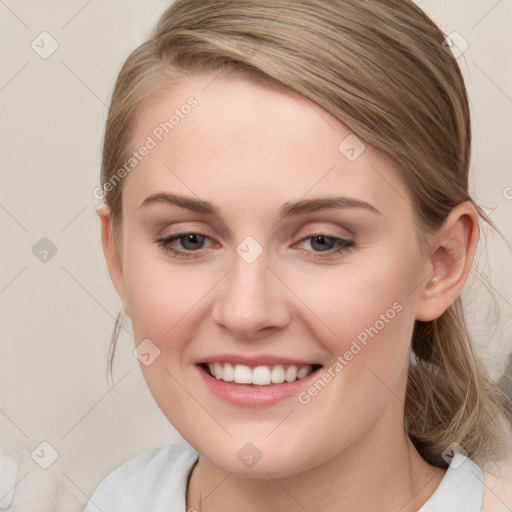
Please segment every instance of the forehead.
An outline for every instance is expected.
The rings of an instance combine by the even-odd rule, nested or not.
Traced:
[[[129,176],[123,193],[140,202],[149,194],[164,191],[186,193],[217,202],[237,201],[247,205],[261,206],[261,199],[280,201],[333,193],[356,196],[373,204],[383,212],[400,201],[407,207],[407,192],[392,161],[364,144],[350,130],[317,105],[293,91],[273,88],[252,82],[245,78],[206,73],[188,77],[141,111],[135,127],[132,145],[134,151],[146,146],[151,148],[136,164]]]

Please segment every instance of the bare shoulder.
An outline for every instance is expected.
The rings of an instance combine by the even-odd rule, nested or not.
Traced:
[[[485,483],[482,508],[482,512],[510,512],[512,509],[512,462],[501,464],[484,471]]]

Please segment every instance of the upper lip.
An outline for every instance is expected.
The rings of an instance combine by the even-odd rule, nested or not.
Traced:
[[[319,365],[319,363],[312,362],[311,360],[301,360],[267,354],[255,355],[221,354],[214,355],[202,358],[195,363],[198,364],[202,364],[219,362],[228,363],[235,365],[239,364],[251,367],[255,367],[263,365],[293,365],[297,366],[312,365]]]

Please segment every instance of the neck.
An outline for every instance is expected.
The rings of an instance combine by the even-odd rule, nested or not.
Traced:
[[[241,510],[248,512],[267,510],[286,510],[292,512],[332,512],[342,510],[357,510],[361,512],[387,511],[416,512],[431,496],[443,478],[445,471],[430,465],[422,459],[403,430],[393,436],[392,432],[383,432],[375,427],[346,449],[330,458],[323,464],[307,471],[282,478],[248,478],[224,471],[201,455],[191,475],[187,492],[187,510],[196,510],[200,512],[233,512]]]

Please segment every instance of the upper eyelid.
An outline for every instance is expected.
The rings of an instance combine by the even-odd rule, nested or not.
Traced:
[[[306,222],[302,221],[300,227],[293,230],[292,238],[297,238],[299,233],[304,231],[308,233],[300,237],[300,240],[309,236],[315,236],[315,234],[323,235],[335,238],[350,240],[356,236],[353,230],[346,226],[339,225],[337,222],[322,220],[311,220]],[[204,229],[200,227],[191,226],[187,227],[188,222],[191,224],[195,221],[185,221],[177,223],[186,225],[179,228],[175,233],[171,233],[167,235],[162,235],[161,238],[168,238],[172,236],[193,233],[201,234],[215,240],[217,236],[208,234],[212,228],[206,223],[208,227]],[[333,228],[305,226],[327,224],[336,224],[338,229],[344,230],[345,234],[336,234]],[[228,243],[234,239],[233,232],[230,228],[226,234],[222,228],[220,231],[221,238],[225,238]],[[168,226],[159,229],[159,233],[163,232]]]
[[[354,218],[345,219],[344,216],[336,220],[327,220],[330,212],[346,214],[350,216],[354,211],[373,212],[377,215],[383,214],[368,203],[356,199],[340,197],[342,198],[319,198],[303,204],[299,201],[296,206],[294,203],[283,209],[284,213],[265,233],[275,232],[281,226],[289,226],[289,222],[293,224],[327,223],[338,224],[343,230],[348,232],[350,237],[355,235],[349,226],[354,224]],[[141,207],[160,203],[173,205],[177,210],[181,210],[198,217],[188,220],[184,219],[179,223],[194,222],[213,226],[216,231],[220,233],[224,239],[230,242],[235,238],[235,233],[225,222],[216,210],[209,212],[209,203],[193,201],[194,206],[190,208],[179,204],[182,199],[179,195],[176,203],[166,200],[167,194],[157,194],[149,197],[142,203]],[[189,198],[183,198],[187,205]],[[356,221],[355,227],[359,225],[360,221]],[[151,216],[148,220],[150,223]]]
[[[232,238],[232,231],[224,231],[221,226],[220,233],[216,226],[211,227],[207,222],[199,222],[199,226],[194,226],[195,221],[189,221],[185,220],[180,222],[165,224],[158,228],[156,236],[158,239],[169,238],[175,236],[183,235],[191,233],[200,234],[214,240],[220,238],[212,233],[215,232],[219,232],[220,237],[227,240],[229,242]],[[170,227],[180,223],[181,227]],[[206,227],[202,227],[201,225],[206,225]]]

